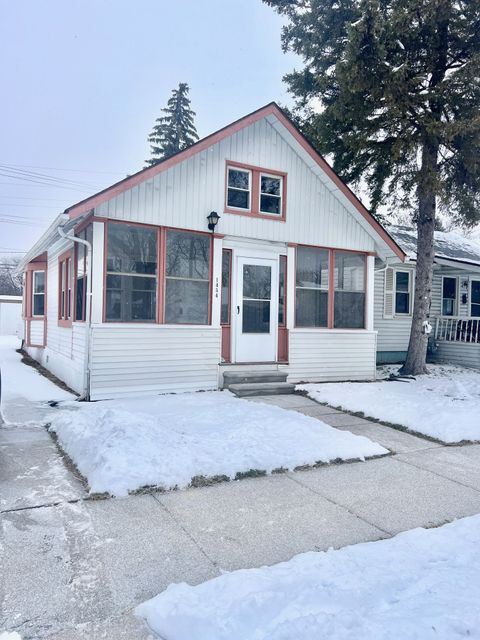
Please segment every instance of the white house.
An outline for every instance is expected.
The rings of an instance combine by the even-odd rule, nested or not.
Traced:
[[[22,296],[6,295],[0,293],[0,335],[20,335],[22,331]]]
[[[29,252],[24,262],[26,291],[25,314],[27,352],[76,391],[92,399],[219,388],[225,371],[283,372],[289,382],[374,379],[377,335],[374,327],[374,260],[402,262],[406,255],[388,232],[379,224],[273,102],[231,124],[163,162],[143,170],[65,210]],[[207,217],[213,211],[220,217],[217,225],[209,231]]]
[[[429,358],[434,361],[448,362],[480,369],[480,246],[477,242],[467,239],[456,233],[436,231],[434,235],[435,251],[430,322],[433,328],[429,348]],[[389,226],[388,230],[407,255],[405,262],[376,272],[375,281],[375,302],[374,327],[378,331],[377,344],[377,359],[379,363],[403,362],[408,348],[412,315],[416,257],[416,234],[411,228],[399,226]]]

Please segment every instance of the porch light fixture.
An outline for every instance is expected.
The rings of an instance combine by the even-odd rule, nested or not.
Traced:
[[[209,215],[207,217],[208,225],[208,229],[213,232],[220,218],[220,216],[215,211],[211,211]]]

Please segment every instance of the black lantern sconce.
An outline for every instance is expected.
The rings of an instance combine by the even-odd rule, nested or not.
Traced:
[[[215,228],[218,223],[220,216],[214,211],[212,211],[207,217],[208,225],[208,229],[213,232],[214,232]]]

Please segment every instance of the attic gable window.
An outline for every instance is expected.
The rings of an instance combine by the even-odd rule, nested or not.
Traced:
[[[230,207],[247,210],[250,210],[250,195],[251,172],[247,170],[242,170],[237,168],[229,167],[228,172],[227,206]]]
[[[285,221],[286,181],[287,177],[286,173],[238,163],[227,162],[226,173],[225,213],[234,213],[274,220]]]

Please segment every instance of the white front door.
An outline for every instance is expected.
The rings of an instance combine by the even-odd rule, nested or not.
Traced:
[[[235,362],[276,362],[277,350],[278,294],[278,259],[272,259],[241,257],[237,257],[236,272],[236,288],[235,303],[232,310],[235,327]]]

